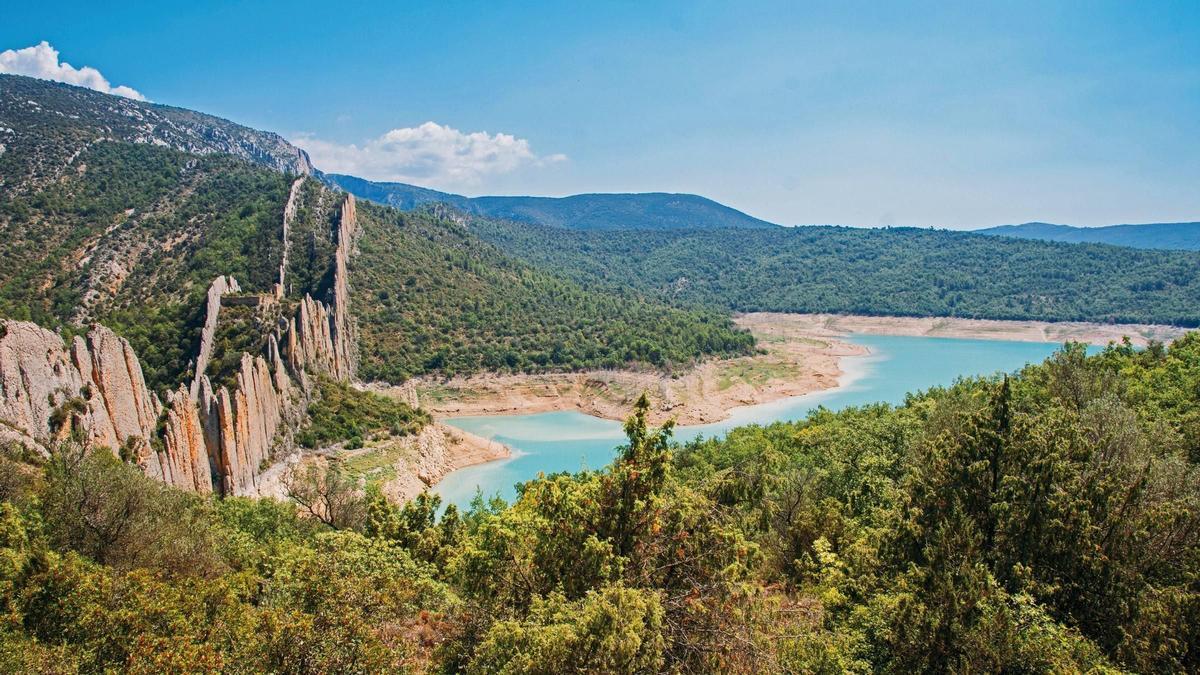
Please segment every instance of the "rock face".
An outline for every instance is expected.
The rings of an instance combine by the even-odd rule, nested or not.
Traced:
[[[222,299],[225,293],[235,293],[241,290],[236,280],[231,276],[219,276],[212,282],[207,293],[205,325],[202,330],[200,346],[195,365],[195,374],[189,392],[192,398],[198,397],[201,376],[206,370],[212,354],[214,337],[218,322]]]
[[[332,374],[341,379],[352,379],[356,371],[355,341],[352,331],[352,321],[349,310],[348,263],[352,250],[354,239],[357,235],[356,203],[353,195],[348,195],[342,204],[337,237],[338,241],[335,253],[335,269],[332,305],[332,337],[335,363]]]
[[[149,475],[181,489],[239,495],[257,493],[258,478],[280,448],[291,446],[291,438],[304,416],[310,389],[307,373],[313,370],[344,381],[353,377],[356,361],[346,268],[356,229],[354,197],[348,197],[341,208],[331,304],[304,297],[294,315],[270,336],[263,355],[243,354],[234,386],[214,389],[205,372],[212,354],[214,336],[223,295],[240,290],[233,277],[219,277],[211,284],[194,381],[167,394],[165,406],[146,386],[139,361],[127,341],[102,326],[94,326],[85,337],[74,337],[69,348],[58,334],[26,322],[0,321],[0,439],[30,442],[41,451],[75,431],[90,448],[106,447],[137,463]],[[285,221],[294,214],[294,206],[285,213]]]
[[[282,244],[283,248],[277,282],[274,289],[276,299],[282,299],[286,292],[286,272],[289,262],[289,244],[290,226],[296,214],[301,190],[305,181],[303,176],[294,181],[290,189],[289,196],[285,206],[282,224]]]
[[[178,391],[168,394],[165,425],[163,439],[165,451],[161,452],[162,479],[169,484],[202,493],[211,493],[214,488],[209,456],[199,413],[192,396],[181,386]]]
[[[86,337],[76,336],[68,347],[57,334],[27,322],[3,321],[0,325],[0,419],[7,426],[34,440],[43,451],[54,441],[63,438],[74,429],[81,432],[85,441],[91,445],[127,450],[150,475],[162,475],[159,460],[150,450],[162,405],[146,386],[140,364],[128,342],[103,326],[94,326]]]
[[[256,494],[257,477],[269,462],[278,436],[285,421],[293,418],[293,396],[299,392],[285,371],[277,349],[272,349],[273,365],[261,356],[253,357],[244,353],[233,390],[223,387],[214,392],[207,378],[203,377],[198,405],[203,439],[218,482],[216,487],[225,494]]]
[[[350,313],[347,263],[357,231],[355,198],[348,194],[342,205],[337,232],[337,240],[332,297],[330,307],[305,295],[295,317],[289,323],[285,350],[289,366],[294,371],[307,369],[328,374],[336,379],[349,380],[354,378],[356,370],[356,345]]]

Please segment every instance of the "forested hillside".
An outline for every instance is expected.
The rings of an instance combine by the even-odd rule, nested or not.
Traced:
[[[1160,249],[1200,250],[1200,222],[1182,222],[1177,223],[1128,224],[1099,227],[1078,227],[1045,223],[1027,223],[1019,225],[1009,225],[977,230],[979,234],[1075,243],[1083,242],[1100,243],[1137,248]]]
[[[363,497],[335,470],[306,477],[331,506],[320,519],[299,517],[294,506],[270,500],[208,499],[162,487],[105,453],[82,454],[65,444],[47,462],[9,449],[0,458],[0,598],[7,618],[0,628],[0,669],[10,672],[228,670],[275,672],[379,672],[403,669],[444,672],[1195,672],[1200,666],[1200,425],[1200,334],[1140,352],[1119,345],[1090,358],[1076,345],[1014,376],[972,380],[911,396],[904,405],[815,412],[803,421],[735,430],[726,438],[672,446],[669,429],[647,429],[641,405],[611,466],[582,474],[542,477],[526,483],[514,505],[478,502],[465,513],[424,495],[400,508],[373,493]]]
[[[130,340],[152,387],[160,390],[187,379],[204,319],[204,295],[215,276],[233,275],[245,294],[269,292],[276,281],[285,246],[289,249],[286,291],[276,315],[289,317],[292,305],[308,294],[322,300],[329,291],[337,194],[312,178],[303,182],[288,242],[283,238],[283,213],[295,175],[275,171],[287,157],[308,161],[280,138],[188,111],[144,104],[56,83],[6,76],[0,79],[0,121],[6,149],[0,156],[0,311],[0,316],[31,321],[71,333],[96,320]],[[682,311],[633,291],[593,291],[563,277],[519,263],[446,217],[432,214],[407,216],[383,207],[363,209],[366,235],[351,263],[365,377],[396,381],[425,372],[459,373],[490,369],[517,371],[632,366],[670,367],[713,355],[744,354],[753,349],[753,340],[717,311]],[[231,376],[243,351],[257,353],[272,322],[262,318],[223,325],[215,352],[219,381],[223,362]]]
[[[480,218],[471,225],[472,231],[510,254],[569,275],[582,282],[624,282],[678,301],[742,311],[824,312],[911,316],[952,316],[982,318],[1161,323],[1200,326],[1200,253],[1127,249],[1091,244],[1077,245],[993,237],[967,233],[906,228],[872,229],[817,227],[691,231],[632,231],[585,232]]]
[[[427,372],[458,374],[485,371],[544,371],[646,364],[656,367],[684,366],[711,354],[730,355],[753,352],[753,337],[735,328],[727,315],[711,310],[674,308],[622,286],[590,287],[522,263],[478,239],[469,229],[429,211],[410,213],[364,204],[359,213],[364,233],[352,267],[353,305],[359,320],[362,377],[396,382]]]
[[[152,386],[166,386],[181,381],[197,343],[204,310],[203,297],[213,277],[232,273],[247,291],[264,291],[272,284],[282,250],[281,218],[289,182],[285,175],[267,171],[225,155],[196,156],[154,146],[104,142],[91,145],[76,158],[78,170],[29,195],[9,195],[0,200],[0,255],[7,262],[0,271],[0,315],[70,330],[93,321],[104,323],[128,338],[140,354]]]

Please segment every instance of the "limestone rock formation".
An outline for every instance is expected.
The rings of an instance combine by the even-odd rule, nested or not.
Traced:
[[[207,376],[202,374],[199,381],[198,397],[190,403],[197,412],[197,435],[207,452],[214,476],[212,488],[226,494],[244,495],[257,493],[257,477],[273,458],[273,452],[277,447],[290,445],[290,435],[302,417],[308,390],[301,371],[296,371],[296,380],[285,366],[275,337],[271,335],[265,355],[254,356],[243,354],[234,386],[214,390]],[[173,446],[168,438],[168,453],[173,457],[189,452],[190,445]]]
[[[353,322],[349,309],[349,292],[347,263],[357,231],[355,200],[352,195],[348,195],[342,205],[336,237],[337,243],[331,303],[327,306],[307,295],[301,301],[296,315],[288,324],[285,352],[289,366],[293,371],[308,369],[325,373],[339,380],[352,380],[355,375],[357,363]]]
[[[179,390],[168,394],[163,442],[165,449],[160,456],[164,482],[183,489],[189,489],[201,493],[210,493],[214,490],[208,449],[195,399],[181,386]]]
[[[128,342],[103,326],[95,325],[85,337],[75,336],[69,348],[56,333],[26,322],[4,321],[0,324],[0,418],[7,426],[34,440],[42,450],[75,429],[89,445],[117,450],[124,448],[152,475],[160,473],[159,463],[149,450],[162,406],[158,399],[146,386],[140,364]]]
[[[287,447],[304,414],[310,389],[306,373],[311,370],[342,380],[352,379],[356,361],[346,268],[356,230],[354,198],[349,196],[343,203],[337,233],[333,291],[330,306],[306,296],[299,304],[296,314],[268,338],[264,354],[243,354],[234,385],[214,390],[206,374],[224,295],[241,290],[233,277],[217,277],[208,290],[206,314],[193,382],[167,394],[166,406],[147,388],[140,364],[128,342],[103,326],[95,325],[85,337],[76,336],[68,347],[58,334],[27,322],[0,322],[0,418],[6,439],[34,445],[44,453],[55,442],[74,432],[91,448],[108,448],[135,462],[149,475],[177,487],[203,493],[256,494],[258,478],[281,447]],[[284,219],[285,230],[294,211],[301,180],[295,181]],[[279,288],[283,285],[286,265],[280,271]],[[422,451],[437,454],[432,446]]]
[[[332,336],[335,362],[333,374],[340,379],[353,379],[356,369],[356,361],[352,321],[349,309],[348,262],[357,232],[356,203],[353,195],[348,195],[341,208],[338,229],[332,304]]]
[[[206,371],[212,354],[214,337],[218,322],[222,299],[226,293],[235,293],[241,290],[236,280],[231,276],[218,276],[211,284],[207,293],[205,323],[202,331],[199,351],[194,368],[195,372],[189,392],[194,400],[199,394],[200,379]]]

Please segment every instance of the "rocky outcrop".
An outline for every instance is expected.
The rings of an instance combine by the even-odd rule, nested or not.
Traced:
[[[222,387],[214,392],[206,377],[203,381],[198,405],[205,442],[219,483],[218,488],[225,494],[256,494],[257,477],[269,462],[285,420],[294,419],[292,397],[295,389],[279,358],[277,349],[271,348],[272,363],[262,356],[243,355],[235,386],[232,390]]]
[[[289,320],[285,346],[289,366],[293,372],[301,372],[307,369],[331,374],[336,372],[337,367],[333,342],[332,317],[327,307],[306,295],[300,302],[295,316]]]
[[[41,450],[75,430],[90,445],[126,451],[151,475],[162,474],[158,459],[150,450],[162,406],[158,399],[146,386],[140,364],[128,342],[103,326],[94,326],[85,337],[77,335],[68,347],[58,334],[27,322],[3,321],[0,325],[0,418],[7,426],[36,441]]]
[[[200,493],[211,493],[214,488],[209,454],[199,413],[195,399],[182,387],[177,391],[168,394],[163,439],[164,450],[159,453],[163,482],[185,489],[190,489]]]
[[[214,337],[217,326],[223,296],[227,293],[235,293],[241,290],[236,280],[231,276],[218,276],[211,284],[207,293],[205,325],[202,330],[199,351],[194,367],[194,376],[189,390],[190,396],[194,399],[198,396],[201,378],[206,371],[212,354]]]
[[[284,211],[282,222],[282,253],[277,282],[274,289],[276,299],[282,299],[286,292],[286,271],[289,263],[290,235],[290,226],[296,215],[300,194],[305,180],[303,176],[294,181],[291,187]]]
[[[27,322],[0,322],[0,416],[5,438],[33,444],[43,451],[72,432],[91,448],[108,448],[137,463],[149,475],[177,487],[203,493],[257,494],[259,476],[282,448],[288,448],[305,413],[310,389],[307,372],[320,372],[343,381],[354,377],[355,349],[349,306],[347,265],[356,230],[354,197],[345,199],[338,224],[333,287],[329,305],[305,296],[293,316],[269,336],[263,355],[243,354],[233,386],[214,389],[206,374],[224,295],[241,290],[233,277],[217,277],[208,291],[205,323],[191,383],[167,394],[165,405],[147,388],[139,362],[128,342],[103,326],[94,326],[86,336],[76,336],[68,346],[58,334]],[[301,183],[293,183],[294,198]],[[280,286],[287,265],[280,269]],[[295,214],[291,199],[287,210]]]
[[[342,204],[337,235],[337,247],[335,253],[335,266],[332,305],[332,337],[335,361],[333,374],[340,379],[352,379],[356,371],[356,357],[352,321],[350,314],[348,263],[357,233],[356,201],[353,195],[348,195]]]
[[[57,334],[32,324],[5,320],[0,326],[0,416],[8,426],[31,438],[46,442],[51,440],[50,422],[55,412],[69,399],[84,393],[82,374],[75,368],[62,340]],[[110,433],[112,425],[105,425]]]
[[[352,319],[349,312],[348,263],[357,229],[354,197],[348,196],[342,206],[338,222],[333,285],[330,306],[306,295],[299,303],[295,314],[269,339],[265,355],[252,356],[244,353],[234,387],[214,390],[198,360],[197,375],[187,401],[198,412],[195,432],[181,410],[178,415],[180,431],[171,430],[164,439],[171,468],[195,462],[191,459],[200,455],[196,442],[202,442],[211,468],[211,488],[226,494],[257,494],[259,477],[280,449],[291,446],[291,436],[304,414],[310,389],[307,372],[320,372],[341,380],[353,379],[356,361]],[[295,181],[284,216],[284,241],[288,238],[287,229],[294,215],[302,180]],[[285,287],[286,259],[276,287],[277,294]],[[171,473],[171,484],[185,483],[182,472]],[[209,293],[211,313],[214,293],[219,307],[218,282]],[[205,367],[212,350],[204,351],[205,341],[202,336],[203,363]],[[237,283],[230,279],[223,285],[232,289]],[[176,423],[168,416],[168,428]]]
[[[285,345],[286,358],[292,371],[312,370],[325,373],[339,380],[351,380],[355,376],[357,361],[353,321],[349,310],[348,261],[357,232],[355,198],[348,194],[342,205],[336,233],[337,242],[331,301],[328,306],[306,295],[301,301],[295,317],[289,321]]]
[[[420,408],[418,392],[415,381],[410,379],[395,389],[394,396],[414,410]]]

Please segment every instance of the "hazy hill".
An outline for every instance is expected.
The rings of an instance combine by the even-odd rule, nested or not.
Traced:
[[[981,234],[1072,243],[1100,243],[1137,248],[1161,249],[1200,250],[1200,222],[1137,224],[1126,224],[1101,227],[1082,227],[1036,222],[1017,225],[1008,225],[976,230]]]
[[[704,197],[688,194],[651,193],[580,194],[566,197],[490,196],[471,198],[401,183],[376,182],[338,174],[323,174],[324,180],[361,198],[407,210],[426,203],[443,202],[469,214],[584,230],[625,229],[668,230],[673,229],[751,228],[768,228],[774,225]]]

